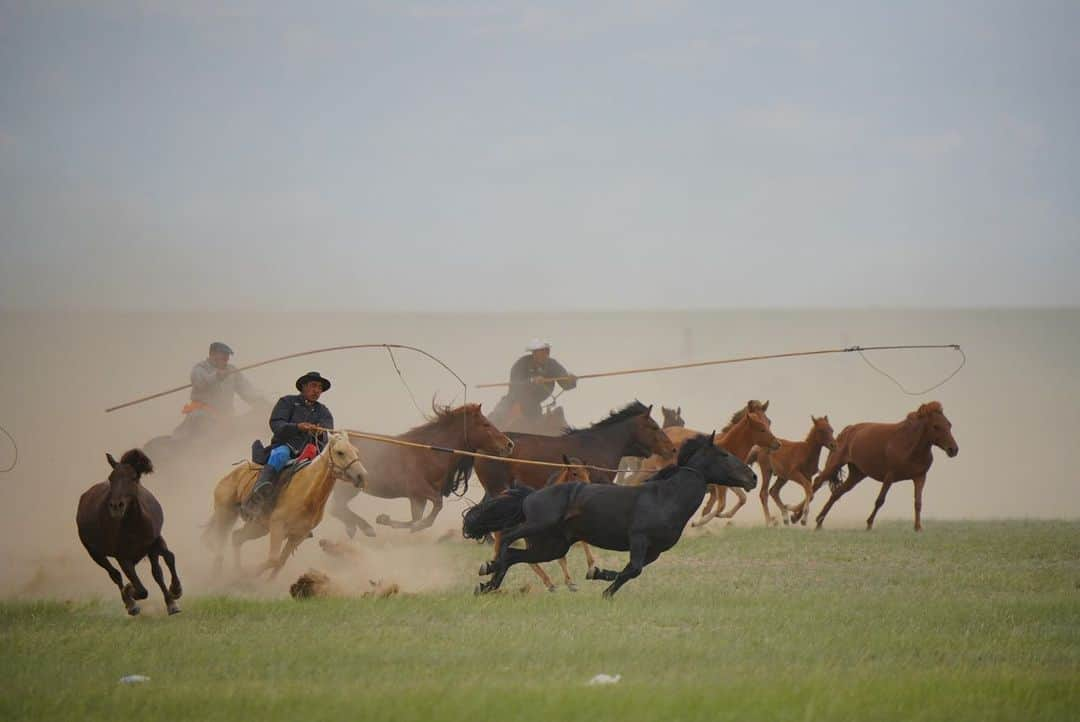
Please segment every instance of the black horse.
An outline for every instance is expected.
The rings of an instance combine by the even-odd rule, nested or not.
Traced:
[[[521,486],[476,505],[464,517],[463,534],[476,540],[496,531],[502,532],[502,544],[497,559],[480,572],[493,574],[491,581],[476,586],[477,594],[498,589],[510,567],[518,563],[537,563],[560,559],[577,540],[609,550],[630,551],[630,561],[603,593],[610,598],[624,583],[640,575],[644,567],[677,543],[690,517],[699,507],[709,484],[740,487],[748,491],[756,486],[756,476],[745,463],[713,444],[715,434],[700,435],[684,443],[675,465],[666,467],[640,486],[629,487],[571,483],[535,490]],[[527,549],[514,549],[509,545],[521,537],[527,540]]]
[[[176,600],[181,597],[182,589],[175,567],[175,558],[161,534],[163,523],[163,510],[154,495],[140,483],[141,476],[153,472],[151,460],[140,450],[133,449],[126,452],[118,463],[109,453],[105,456],[112,469],[108,480],[94,485],[80,497],[76,518],[79,537],[92,559],[105,570],[120,590],[123,602],[130,615],[136,615],[141,611],[136,601],[148,598],[148,592],[136,574],[135,564],[145,557],[149,557],[152,575],[163,593],[170,616],[181,611]],[[170,586],[166,588],[159,558],[164,558],[172,577]],[[130,582],[125,585],[121,574],[107,561],[109,556],[114,557]]]

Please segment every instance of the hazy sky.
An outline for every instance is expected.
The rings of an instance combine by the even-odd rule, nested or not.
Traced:
[[[658,1],[554,2],[527,1],[290,3],[128,0],[0,2],[0,307],[447,309],[677,308],[822,305],[863,306],[1077,305],[1080,297],[1080,2],[933,2],[741,3]]]

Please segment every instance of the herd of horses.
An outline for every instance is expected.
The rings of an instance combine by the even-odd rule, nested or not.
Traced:
[[[761,469],[760,500],[767,525],[779,525],[768,504],[771,497],[784,524],[806,524],[814,495],[827,482],[831,494],[816,518],[817,529],[840,498],[868,476],[882,484],[866,526],[869,530],[893,483],[913,480],[915,529],[921,530],[922,493],[935,445],[952,458],[959,450],[940,402],[925,403],[896,423],[859,423],[846,427],[835,437],[827,416],[811,417],[811,427],[802,441],[776,438],[766,403],[752,400],[736,411],[722,431],[706,434],[686,427],[679,409],[662,408],[663,426],[652,420],[652,407],[635,400],[586,428],[561,427],[554,435],[499,430],[485,417],[479,404],[435,408],[429,421],[393,438],[404,443],[398,446],[336,431],[313,461],[292,471],[269,515],[235,528],[240,504],[257,478],[260,466],[245,461],[219,481],[213,493],[213,514],[202,535],[220,568],[230,538],[237,570],[243,543],[269,535],[268,555],[257,571],[276,576],[290,556],[322,520],[325,509],[344,524],[347,535],[375,535],[374,527],[348,506],[360,491],[385,499],[408,498],[411,520],[398,522],[380,514],[375,523],[416,532],[432,525],[450,494],[464,494],[474,474],[484,491],[483,499],[463,516],[463,534],[470,538],[494,540],[494,555],[479,571],[491,579],[478,585],[477,594],[498,589],[510,566],[528,562],[549,590],[556,588],[539,564],[559,560],[567,588],[576,589],[564,560],[571,545],[581,542],[588,561],[586,578],[611,581],[604,594],[609,597],[679,540],[688,522],[699,527],[716,518],[732,518],[758,483],[750,463]],[[162,537],[163,509],[140,479],[154,469],[148,456],[135,448],[116,460],[106,455],[112,470],[107,480],[93,486],[80,497],[77,522],[80,539],[95,562],[107,570],[130,614],[140,613],[137,601],[149,596],[133,567],[146,556],[171,614],[177,612],[181,589],[173,556]],[[619,572],[597,568],[588,546],[629,553],[629,563]],[[780,491],[789,480],[802,487],[803,498],[792,506],[781,501]],[[173,575],[167,588],[159,564],[162,557]],[[728,489],[736,495],[735,505],[725,513]],[[821,449],[829,450],[824,467],[818,472]],[[107,560],[114,557],[128,581]],[[706,500],[698,520],[690,520]]]

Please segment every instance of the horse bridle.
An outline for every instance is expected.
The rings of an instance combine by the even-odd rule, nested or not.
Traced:
[[[333,455],[331,454],[330,464],[333,472],[336,477],[343,480],[346,480],[345,475],[350,467],[354,464],[362,462],[359,455],[343,467],[339,468],[335,462]],[[332,445],[332,442],[328,442],[327,446]]]

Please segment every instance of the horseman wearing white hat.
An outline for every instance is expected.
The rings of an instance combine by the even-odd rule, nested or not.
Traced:
[[[529,353],[519,358],[511,367],[508,393],[500,402],[491,416],[499,419],[505,414],[512,416],[515,405],[522,417],[531,421],[540,417],[542,413],[541,404],[553,393],[555,383],[565,390],[576,388],[577,378],[571,374],[557,361],[550,356],[550,343],[535,337],[525,348]],[[558,381],[546,381],[557,377]]]

